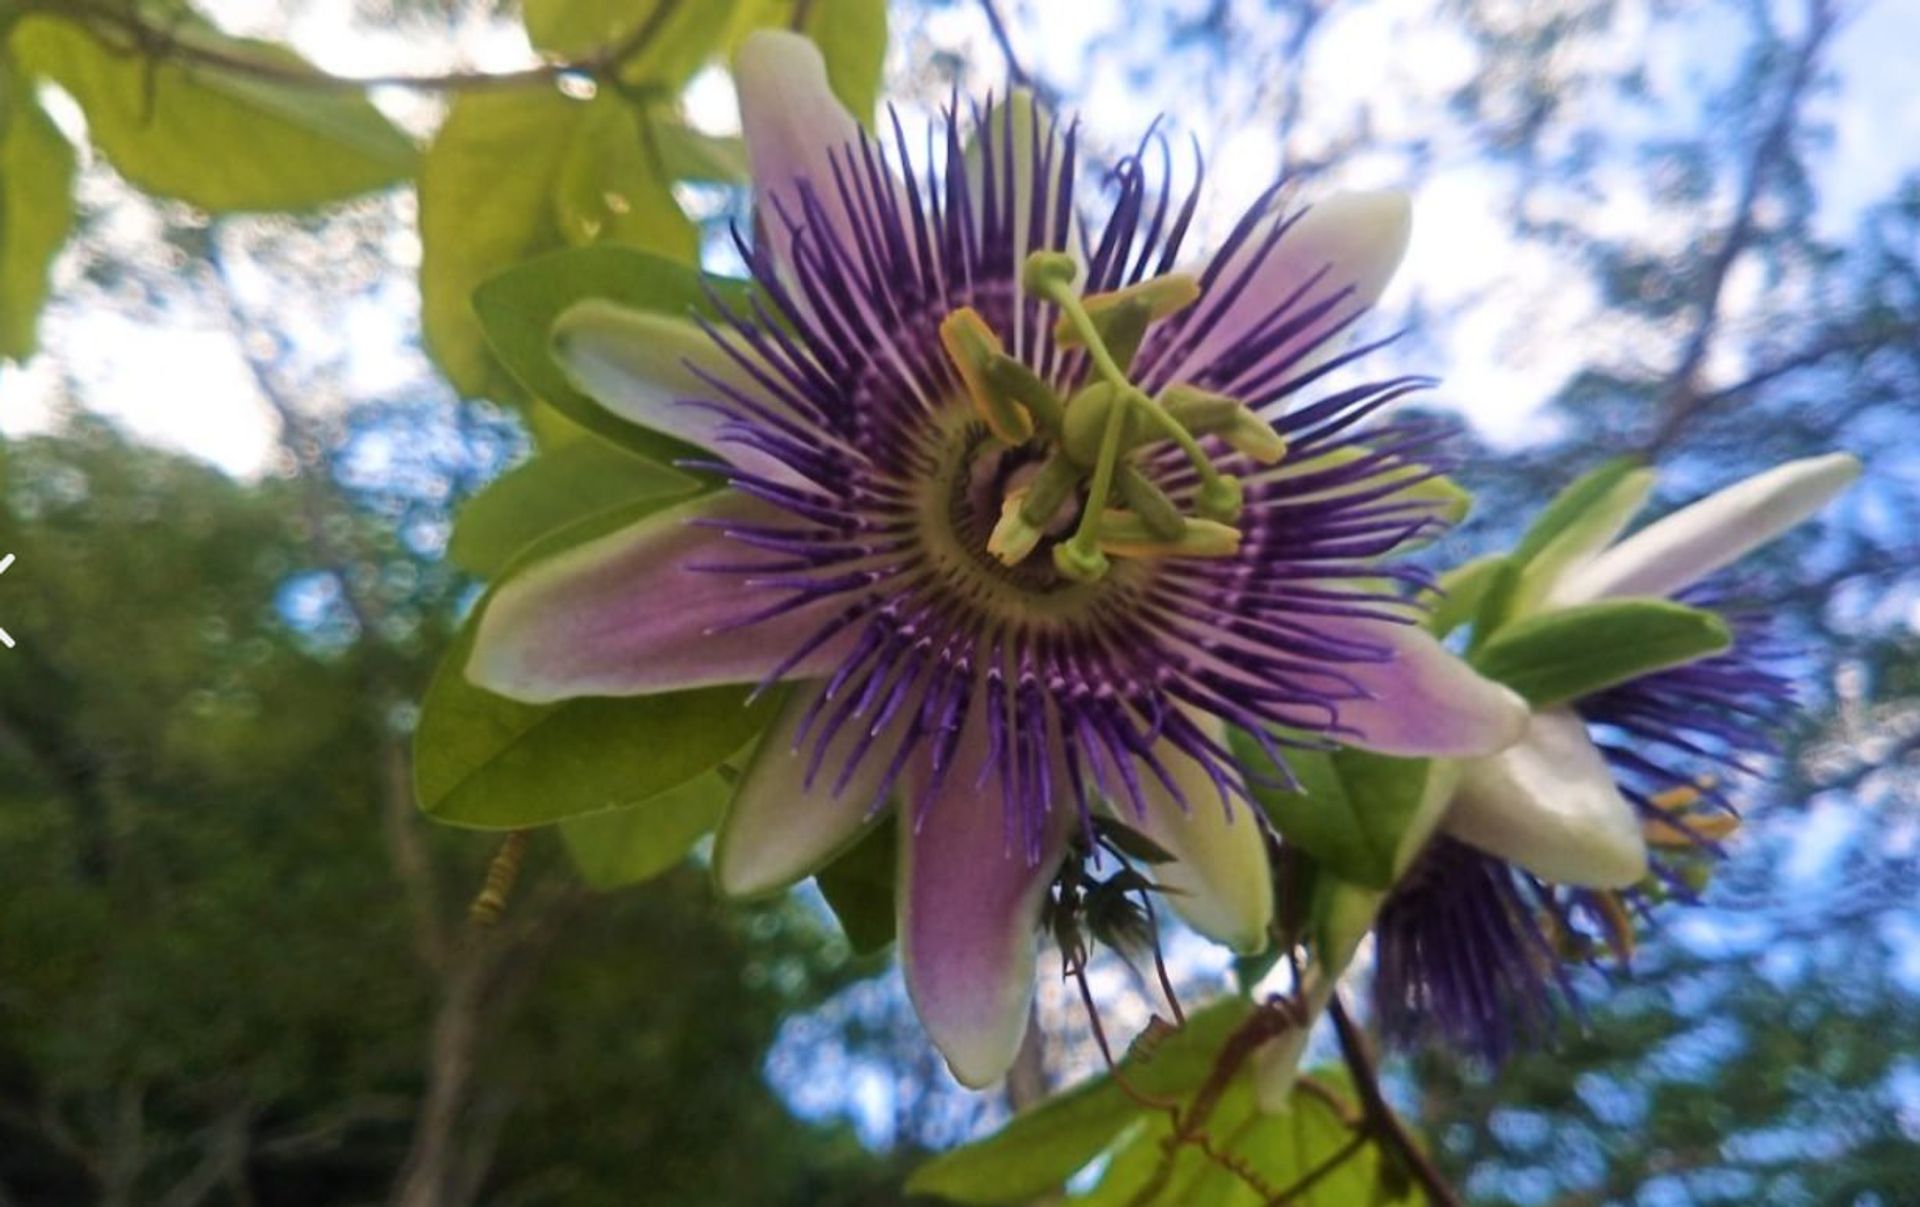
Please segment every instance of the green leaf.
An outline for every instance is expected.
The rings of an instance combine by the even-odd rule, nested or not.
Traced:
[[[586,103],[549,90],[521,89],[459,95],[424,156],[419,186],[423,331],[430,351],[456,388],[466,395],[514,399],[517,374],[502,373],[476,311],[475,291],[482,283],[533,258],[571,244],[620,243],[692,262],[697,252],[697,235],[675,203],[630,105],[609,91]],[[556,401],[531,385],[535,396]],[[545,327],[531,336],[544,341]]]
[[[1710,612],[1663,600],[1624,599],[1594,603],[1532,616],[1510,623],[1470,659],[1477,670],[1523,695],[1535,709],[1548,708],[1667,667],[1693,661],[1727,649],[1732,635],[1725,622]]]
[[[523,15],[530,41],[538,49],[561,58],[580,59],[623,45],[644,26],[652,25],[639,46],[619,65],[619,75],[628,85],[643,85],[669,96],[678,92],[688,79],[721,49],[735,9],[734,0],[524,0]],[[673,6],[661,14],[662,5]]]
[[[31,86],[0,65],[0,358],[23,361],[35,351],[37,318],[47,294],[50,268],[73,223],[74,151],[37,102]]]
[[[1225,1150],[1272,1192],[1287,1192],[1335,1157],[1355,1138],[1349,1118],[1316,1095],[1296,1091],[1285,1112],[1262,1114],[1250,1086],[1244,1080],[1231,1087],[1218,1104],[1206,1128],[1216,1150]],[[1412,1206],[1422,1201],[1419,1194],[1384,1177],[1386,1158],[1376,1144],[1363,1145],[1287,1203],[1303,1207]],[[1134,1202],[1158,1174],[1172,1122],[1164,1115],[1152,1115],[1128,1134],[1093,1192],[1068,1201],[1081,1207],[1119,1207]],[[1152,1201],[1167,1204],[1204,1204],[1208,1207],[1263,1207],[1268,1200],[1240,1174],[1209,1158],[1194,1145],[1179,1148],[1163,1188]],[[1343,1069],[1315,1068],[1308,1076],[1349,1103],[1347,1112],[1357,1112],[1357,1098]]]
[[[583,879],[592,889],[609,890],[649,880],[680,864],[699,839],[717,826],[733,787],[720,771],[710,771],[637,805],[569,818],[558,823],[564,845]]]
[[[817,884],[838,919],[852,949],[862,955],[879,951],[894,941],[896,924],[894,890],[896,870],[898,833],[894,814],[890,812],[882,822],[869,828],[854,846],[817,874]]]
[[[1253,794],[1284,837],[1341,878],[1370,888],[1390,888],[1429,827],[1445,773],[1429,760],[1395,758],[1345,748],[1334,752],[1304,750],[1288,752],[1286,760],[1300,786],[1299,793],[1255,784]],[[1255,774],[1278,779],[1270,759],[1253,736],[1235,728],[1229,738],[1236,757]]]
[[[1506,561],[1502,555],[1488,555],[1470,561],[1443,574],[1438,581],[1439,595],[1426,620],[1426,628],[1436,636],[1443,638],[1475,616],[1488,592],[1497,580]]]
[[[960,1203],[979,1204],[1022,1202],[1053,1191],[1110,1145],[1116,1136],[1137,1118],[1142,1108],[1104,1073],[1021,1112],[995,1134],[940,1155],[917,1169],[907,1182],[908,1193],[935,1195]],[[1120,1063],[1129,1083],[1147,1094],[1176,1097],[1202,1084],[1222,1044],[1251,1008],[1238,997],[1221,1000],[1190,1016],[1187,1026],[1161,1043],[1149,1061],[1129,1057]]]
[[[709,135],[693,129],[672,115],[659,115],[653,120],[652,128],[662,167],[669,179],[734,185],[747,183],[750,175],[744,140],[739,137]]]
[[[560,232],[569,245],[582,246],[603,240],[643,248],[692,265],[698,258],[698,231],[677,204],[657,146],[638,109],[613,94],[601,94],[584,108],[555,183],[553,199]]]
[[[1309,930],[1323,968],[1344,969],[1351,961],[1360,942],[1371,929],[1386,895],[1386,890],[1367,888],[1350,882],[1322,868],[1314,878],[1309,909]]]
[[[886,0],[745,0],[740,5],[733,36],[734,43],[756,28],[795,29],[795,13],[803,14],[798,29],[817,44],[825,61],[830,88],[843,105],[864,124],[870,124],[876,109],[888,41]]]
[[[27,17],[15,29],[11,44],[23,69],[52,78],[74,97],[86,114],[90,137],[122,175],[144,190],[219,212],[303,209],[391,185],[411,174],[415,163],[414,145],[359,93],[275,83],[252,75],[185,64],[178,56],[153,58],[104,44],[76,22],[47,17]],[[175,21],[170,36],[219,53],[246,57],[281,68],[306,69],[306,62],[281,46],[224,37],[200,20]]]
[[[528,705],[469,685],[464,674],[475,624],[487,605],[484,599],[445,657],[426,691],[414,737],[415,791],[422,810],[444,823],[479,828],[522,828],[641,803],[710,771],[746,745],[774,717],[783,693],[774,691],[748,706],[748,686],[729,686],[632,698],[585,697],[548,705]],[[522,553],[516,565],[538,560],[631,523],[664,506],[668,499],[654,499],[605,512],[570,526]]]
[[[685,265],[626,248],[603,246],[552,253],[513,268],[486,282],[473,296],[473,307],[498,358],[526,389],[587,429],[651,460],[665,462],[694,453],[688,446],[619,418],[573,387],[550,353],[549,334],[557,317],[576,302],[600,298],[627,306],[678,316],[713,313],[699,273]],[[744,306],[746,285],[707,277],[706,282],[729,306]]]
[[[554,531],[590,515],[641,501],[667,502],[697,490],[699,483],[686,475],[636,456],[596,438],[586,436],[543,451],[487,486],[458,512],[447,556],[460,567],[482,578],[496,578],[518,553]]]

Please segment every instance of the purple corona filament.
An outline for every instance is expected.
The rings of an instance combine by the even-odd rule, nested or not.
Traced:
[[[1055,342],[1055,310],[1019,288],[1027,255],[1076,242],[1076,131],[1047,129],[1021,146],[1013,107],[989,103],[973,112],[971,153],[951,109],[939,127],[940,162],[897,176],[880,144],[866,136],[832,154],[833,179],[800,181],[797,204],[778,208],[792,247],[787,260],[736,237],[763,299],[710,325],[711,335],[782,409],[713,378],[714,397],[684,404],[718,409],[727,445],[753,457],[696,464],[783,513],[774,521],[728,525],[744,556],[701,568],[738,577],[766,598],[737,628],[805,609],[820,622],[766,683],[824,649],[837,653],[800,729],[811,782],[848,783],[865,760],[885,760],[877,810],[917,750],[929,753],[933,772],[907,806],[914,820],[938,797],[967,723],[988,726],[994,781],[962,786],[999,794],[1015,844],[1035,861],[1060,783],[1083,812],[1093,792],[1140,807],[1143,774],[1181,794],[1154,751],[1163,742],[1201,764],[1225,806],[1247,794],[1245,774],[1195,713],[1242,727],[1277,747],[1273,726],[1312,741],[1350,737],[1340,705],[1368,695],[1340,666],[1385,662],[1390,648],[1327,621],[1413,622],[1404,598],[1425,575],[1377,560],[1443,522],[1408,486],[1439,472],[1436,425],[1362,426],[1427,379],[1403,376],[1349,387],[1296,407],[1298,393],[1379,346],[1323,352],[1363,311],[1346,290],[1322,288],[1329,265],[1227,348],[1196,357],[1256,270],[1289,235],[1276,186],[1238,223],[1203,278],[1199,303],[1152,328],[1131,373],[1148,394],[1180,381],[1239,398],[1287,439],[1286,473],[1269,471],[1209,438],[1207,456],[1246,483],[1239,552],[1227,558],[1155,558],[1088,588],[1057,577],[1042,556],[1009,568],[984,552],[1005,482],[1033,466],[1040,452],[998,444],[960,407],[964,386],[937,337],[941,319],[964,306],[982,315],[1013,355],[1064,398],[1087,381],[1088,354]],[[1166,272],[1180,255],[1199,197],[1145,184],[1144,144],[1111,172],[1115,206],[1097,237],[1082,244],[1088,293],[1117,289]],[[1198,482],[1190,465],[1170,450],[1139,465],[1177,504],[1188,504]],[[892,137],[904,168],[908,143],[896,116]],[[930,509],[952,538],[928,537]]]

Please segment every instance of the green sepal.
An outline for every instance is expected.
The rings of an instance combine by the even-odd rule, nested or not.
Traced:
[[[1733,639],[1726,622],[1711,612],[1664,600],[1618,599],[1558,610],[1511,622],[1469,659],[1478,671],[1518,692],[1536,709],[1549,708],[1671,666],[1683,664],[1724,651]]]
[[[1513,560],[1523,563],[1530,561],[1606,498],[1629,475],[1643,468],[1636,457],[1624,456],[1612,459],[1577,479],[1557,494],[1542,511],[1509,554]]]
[[[1352,749],[1334,751],[1294,750],[1285,757],[1301,789],[1297,792],[1256,784],[1252,794],[1287,841],[1298,846],[1334,875],[1370,889],[1390,888],[1431,831],[1451,785],[1454,767],[1444,761],[1395,758]],[[1237,728],[1230,733],[1230,744],[1238,760],[1256,775],[1276,779],[1270,759],[1253,736]]]
[[[495,355],[522,386],[585,428],[645,458],[663,464],[699,453],[691,446],[618,417],[573,386],[551,352],[549,334],[560,315],[576,303],[596,299],[681,318],[697,315],[716,316],[707,289],[731,309],[745,309],[749,287],[743,282],[705,276],[686,265],[633,249],[609,245],[569,249],[535,257],[489,279],[474,292],[472,303]]]
[[[1503,555],[1487,555],[1465,563],[1443,574],[1438,581],[1439,593],[1425,621],[1427,629],[1437,637],[1443,638],[1475,617],[1484,599],[1499,577],[1507,561]]]

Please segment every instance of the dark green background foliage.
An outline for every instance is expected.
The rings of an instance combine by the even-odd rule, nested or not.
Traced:
[[[689,125],[681,90],[750,28],[796,24],[821,46],[837,93],[865,119],[890,95],[920,110],[1030,71],[1034,89],[1066,110],[1116,79],[1218,148],[1269,131],[1279,162],[1311,188],[1366,152],[1422,184],[1497,181],[1495,216],[1508,237],[1553,252],[1599,308],[1551,420],[1522,454],[1479,447],[1463,432],[1460,481],[1478,496],[1463,533],[1425,553],[1437,566],[1499,550],[1577,474],[1620,454],[1657,460],[1665,507],[1780,460],[1844,447],[1869,471],[1854,500],[1754,562],[1743,592],[1782,619],[1806,709],[1705,907],[1662,912],[1622,974],[1579,976],[1558,1046],[1494,1072],[1433,1052],[1388,1063],[1391,1093],[1472,1203],[1920,1204],[1920,175],[1911,148],[1886,147],[1884,176],[1837,179],[1830,103],[1864,81],[1840,47],[1896,0],[1628,4],[1625,0],[1437,5],[1468,61],[1458,81],[1327,112],[1303,82],[1343,67],[1340,16],[1393,0],[1131,5],[1073,71],[1039,43],[1042,5],[1021,0],[359,0],[357,26],[445,49],[474,21],[523,22],[548,68],[508,88],[417,90],[434,103],[379,108],[360,89],[315,87],[293,52],[223,32],[181,0],[0,0],[0,358],[35,371],[64,417],[0,451],[0,1204],[877,1204],[902,1202],[908,1171],[1004,1112],[958,1094],[881,975],[890,956],[853,953],[825,913],[804,900],[745,909],[717,902],[698,861],[684,858],[718,808],[724,767],[633,808],[656,783],[611,773],[533,797],[494,764],[580,759],[580,745],[479,746],[538,711],[427,691],[482,585],[531,546],[577,539],[702,485],[636,459],[675,451],[553,378],[541,324],[576,297],[693,298],[692,269],[747,215],[739,140]],[[102,402],[88,318],[224,334],[267,411],[272,448],[262,473],[242,480],[144,445],[89,413]],[[1051,1185],[1101,1145],[1121,1146],[1100,1202],[1125,1192],[1153,1140],[1107,1083],[1026,1117],[1072,1144],[988,1147],[925,1167],[920,1185],[986,1201]],[[480,826],[547,823],[493,926],[467,917],[500,836],[434,824],[415,799],[417,729],[437,740],[422,801],[439,819]],[[403,384],[366,387],[352,349],[314,337],[377,297],[412,361]],[[797,1112],[780,1091],[877,1069],[892,1098],[859,1136],[844,1112]],[[862,912],[853,947],[889,942],[884,857],[847,865],[824,887],[835,907]],[[1448,370],[1460,316],[1417,289],[1394,368]],[[1316,856],[1362,882],[1390,875],[1393,854],[1361,827],[1330,830]],[[1138,136],[1090,112],[1083,153],[1090,185]],[[1859,817],[1814,872],[1800,868],[1807,815]],[[1094,1058],[1070,1014],[1038,1071],[1059,1082]],[[1681,612],[1660,618],[1671,651],[1712,648],[1721,635]],[[647,708],[594,704],[594,742],[614,741]],[[169,409],[192,409],[217,382],[148,381]],[[1699,53],[1705,69],[1676,95],[1650,64]],[[314,6],[289,0],[251,33],[282,34]],[[1593,677],[1580,663],[1533,684],[1543,699]],[[740,733],[687,755],[702,768],[736,754]],[[1646,206],[1624,225],[1607,209],[1623,192]],[[1649,617],[1577,617],[1591,634]],[[1423,35],[1382,25],[1416,59]],[[572,87],[557,86],[556,58],[575,59]]]

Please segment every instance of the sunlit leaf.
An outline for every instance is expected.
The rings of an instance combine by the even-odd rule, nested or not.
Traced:
[[[740,137],[711,135],[695,130],[669,114],[654,117],[652,128],[664,170],[671,180],[727,184],[743,184],[749,179],[749,168],[744,142]]]
[[[723,813],[732,787],[725,775],[714,770],[660,793],[641,804],[566,819],[558,824],[566,849],[586,883],[595,889],[611,889],[650,880],[679,864],[702,836],[714,829]]]
[[[75,215],[72,193],[75,164],[74,151],[40,107],[27,83],[0,66],[0,358],[23,360],[34,352],[37,320],[48,289],[50,264],[65,240]]]
[[[1066,1180],[1101,1153],[1144,1109],[1103,1073],[1022,1112],[994,1134],[938,1156],[918,1169],[907,1182],[907,1191],[970,1204],[1020,1203],[1059,1189]],[[1243,999],[1229,997],[1191,1016],[1185,1029],[1164,1041],[1147,1061],[1129,1058],[1121,1062],[1123,1074],[1137,1090],[1155,1096],[1177,1096],[1195,1090],[1205,1079],[1222,1044],[1251,1008]]]
[[[619,76],[628,84],[649,86],[669,95],[675,92],[704,64],[720,52],[736,6],[735,0],[524,0],[523,13],[529,37],[536,48],[559,57],[576,60],[629,44],[637,35],[640,41],[619,65]]]
[[[1512,688],[1537,708],[1547,708],[1661,669],[1718,653],[1731,645],[1731,633],[1724,621],[1710,612],[1660,600],[1622,599],[1562,609],[1518,620],[1505,627],[1471,658],[1479,672]]]
[[[154,59],[104,44],[76,22],[29,16],[16,27],[11,43],[22,70],[52,78],[74,97],[86,114],[90,138],[124,176],[143,189],[219,212],[301,209],[391,185],[410,174],[416,159],[412,143],[359,93],[278,83],[254,75],[186,64],[177,56]],[[171,35],[220,52],[247,57],[282,69],[306,67],[302,59],[280,46],[225,37],[195,19],[180,21]]]
[[[424,333],[430,350],[457,389],[470,396],[515,397],[515,376],[500,372],[476,313],[474,291],[485,281],[532,258],[574,243],[618,243],[650,250],[690,263],[697,251],[695,235],[654,164],[630,106],[610,92],[585,103],[548,90],[520,89],[458,96],[423,158],[420,183],[421,283]],[[535,388],[534,395],[562,404]]]

